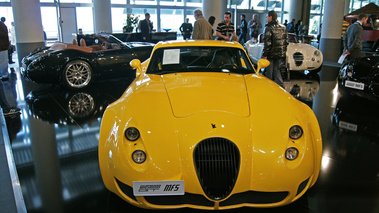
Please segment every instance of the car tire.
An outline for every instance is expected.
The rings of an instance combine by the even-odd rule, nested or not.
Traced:
[[[86,92],[76,92],[68,95],[67,104],[67,111],[70,116],[75,119],[84,119],[90,117],[96,109],[95,100],[91,94]]]
[[[92,83],[93,73],[91,66],[86,61],[80,60],[76,60],[69,62],[65,67],[62,74],[62,81],[65,86],[69,88],[75,89],[79,89],[84,88],[88,86]]]

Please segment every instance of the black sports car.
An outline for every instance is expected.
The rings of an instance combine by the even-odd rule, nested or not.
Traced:
[[[352,132],[357,132],[364,135],[368,137],[379,138],[379,117],[375,116],[379,107],[379,103],[365,99],[360,98],[355,96],[345,95],[340,98],[336,106],[335,111],[333,114],[332,121],[341,132],[349,131]],[[362,110],[362,106],[364,106],[364,110]]]
[[[125,77],[135,78],[135,71],[130,67],[129,62],[136,58],[142,61],[146,60],[150,55],[154,44],[142,42],[131,42],[125,43],[113,36],[108,34],[97,34],[88,36],[80,41],[80,47],[74,40],[73,44],[68,44],[59,42],[55,43],[50,47],[46,47],[38,49],[23,58],[22,63],[21,72],[22,76],[29,80],[39,83],[62,83],[69,88],[77,89],[86,87],[92,83],[95,79],[101,79]]]
[[[338,80],[339,91],[344,94],[345,93],[371,100],[379,101],[379,55],[375,55],[371,56],[365,56],[348,62],[342,65],[339,73]]]

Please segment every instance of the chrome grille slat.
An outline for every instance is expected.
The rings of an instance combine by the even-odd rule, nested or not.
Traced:
[[[206,195],[212,199],[219,200],[224,198],[229,195],[233,188],[237,179],[240,165],[240,154],[236,145],[232,142],[223,138],[210,138],[200,142],[194,149],[194,163],[200,183]]]
[[[293,58],[295,62],[295,65],[298,67],[302,65],[304,60],[304,56],[303,54],[299,52],[295,52],[293,55]]]

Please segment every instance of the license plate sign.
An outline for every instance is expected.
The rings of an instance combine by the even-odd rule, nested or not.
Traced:
[[[352,81],[346,80],[345,83],[345,87],[356,89],[360,90],[364,90],[364,84],[362,83]]]
[[[133,190],[134,196],[161,196],[184,195],[184,181],[180,180],[181,181],[134,181],[133,184]]]
[[[358,125],[342,121],[339,122],[339,127],[343,129],[346,129],[352,131],[357,132],[358,126]]]

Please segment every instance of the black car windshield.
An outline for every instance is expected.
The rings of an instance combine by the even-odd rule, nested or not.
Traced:
[[[148,68],[146,72],[148,74],[161,74],[185,72],[222,72],[244,74],[253,73],[255,72],[248,58],[243,50],[237,48],[225,47],[218,47],[196,46],[194,47],[185,47],[163,48],[157,49],[153,54]]]

